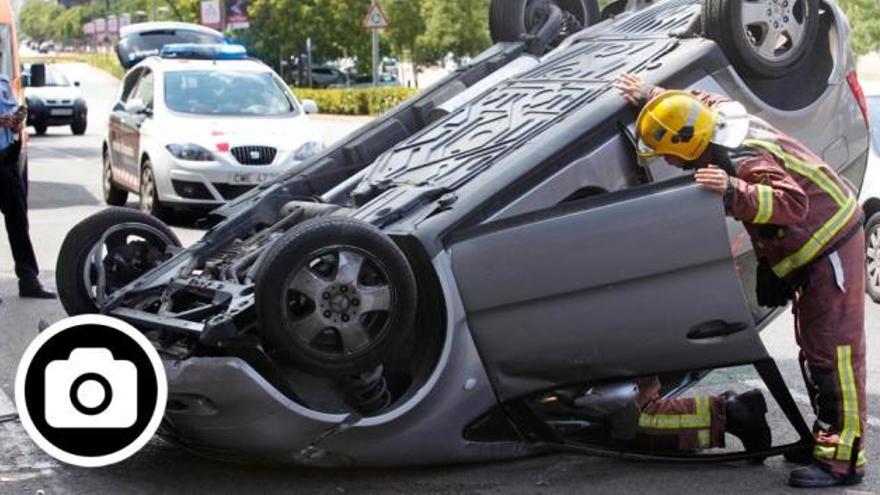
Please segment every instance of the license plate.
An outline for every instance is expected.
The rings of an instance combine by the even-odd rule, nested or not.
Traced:
[[[254,172],[250,173],[236,173],[232,174],[230,182],[235,185],[257,185],[273,179],[277,177],[278,173],[261,173]]]
[[[69,116],[73,115],[73,109],[62,108],[60,109],[51,109],[50,111],[50,115],[55,116]]]

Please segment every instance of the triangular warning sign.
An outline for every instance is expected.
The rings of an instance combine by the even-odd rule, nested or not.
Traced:
[[[365,29],[385,29],[389,27],[389,23],[385,14],[377,1],[372,4],[369,11],[362,24]]]

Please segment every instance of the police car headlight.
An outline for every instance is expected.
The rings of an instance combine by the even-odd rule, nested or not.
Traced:
[[[312,157],[320,152],[323,148],[322,143],[315,141],[311,141],[305,143],[297,149],[294,155],[294,159],[298,161],[302,161]]]
[[[188,144],[170,144],[166,146],[167,150],[176,158],[189,161],[211,161],[215,160],[214,154],[210,151],[196,144],[186,143]]]

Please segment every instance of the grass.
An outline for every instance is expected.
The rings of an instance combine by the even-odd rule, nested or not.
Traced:
[[[77,62],[86,63],[113,76],[119,80],[124,76],[125,71],[119,64],[115,54],[87,53],[76,53],[78,54],[46,55],[42,55],[30,57],[23,57],[22,63],[34,63],[41,62],[49,64]]]

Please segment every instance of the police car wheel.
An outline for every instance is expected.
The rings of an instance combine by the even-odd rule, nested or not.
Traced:
[[[103,156],[102,185],[102,190],[105,203],[111,206],[124,206],[127,202],[129,192],[119,187],[114,180],[108,151],[104,151]]]

